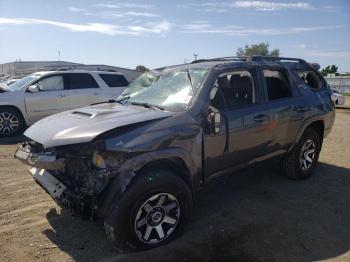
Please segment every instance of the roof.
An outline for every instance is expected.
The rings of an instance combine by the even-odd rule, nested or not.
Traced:
[[[238,67],[250,64],[278,65],[282,65],[290,67],[300,68],[311,67],[317,70],[319,69],[319,65],[314,63],[309,63],[302,59],[298,58],[281,57],[259,56],[249,56],[245,57],[221,57],[217,58],[205,59],[196,60],[191,63],[187,64],[183,64],[165,67],[154,69],[157,71],[164,71],[178,69],[203,68],[224,67],[233,65]]]
[[[52,73],[82,73],[86,72],[93,73],[97,73],[101,74],[102,73],[113,74],[124,75],[121,73],[116,71],[100,70],[79,70],[81,69],[77,70],[73,69],[74,70],[68,69],[63,69],[65,70],[60,70],[42,71],[38,71],[33,73],[33,74],[37,74],[42,75]]]

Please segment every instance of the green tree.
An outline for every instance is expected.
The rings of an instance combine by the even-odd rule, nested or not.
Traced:
[[[143,65],[140,65],[136,66],[136,71],[142,72],[146,72],[150,70],[149,69]]]
[[[280,51],[279,49],[275,49],[270,51],[269,48],[270,47],[269,43],[266,43],[262,42],[258,44],[255,44],[247,45],[243,48],[238,48],[236,54],[238,56],[251,56],[256,55],[267,56],[271,56],[276,57],[280,56]]]
[[[338,67],[335,65],[329,65],[321,70],[321,74],[324,76],[327,76],[329,74],[334,74],[338,72]]]

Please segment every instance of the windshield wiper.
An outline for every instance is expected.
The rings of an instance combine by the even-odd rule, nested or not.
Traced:
[[[192,92],[192,94],[194,97],[195,93],[192,80],[189,69],[186,70],[186,71],[188,79],[189,79],[190,84]]]
[[[146,108],[151,108],[161,110],[162,110],[163,112],[164,108],[160,106],[147,103],[132,102],[129,104],[135,105],[142,106]]]
[[[92,105],[96,105],[106,103],[118,103],[124,105],[124,103],[121,103],[124,101],[130,98],[130,96],[129,96],[122,98],[118,100],[114,99],[112,99],[105,101],[100,102],[91,104]]]
[[[116,102],[123,105],[124,103],[121,102],[126,101],[130,99],[130,96],[126,96],[120,99],[114,101]]]

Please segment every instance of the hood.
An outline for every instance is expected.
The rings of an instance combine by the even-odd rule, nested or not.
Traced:
[[[9,91],[6,87],[8,87],[4,84],[0,84],[0,93],[6,92]]]
[[[103,133],[116,128],[128,125],[172,116],[174,113],[163,111],[158,111],[135,106],[124,106],[117,104],[101,104],[68,111],[50,116],[39,121],[27,129],[24,134],[27,137],[41,144],[46,148],[65,145],[89,142],[93,140],[97,136]]]

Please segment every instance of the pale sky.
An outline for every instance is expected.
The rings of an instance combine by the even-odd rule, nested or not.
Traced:
[[[272,48],[280,48],[282,56],[299,57],[325,66],[329,64],[339,65],[339,71],[350,71],[350,0],[328,1],[283,0],[273,1],[167,1],[118,1],[108,0],[104,1],[84,0],[0,0],[0,63],[15,61],[16,59],[29,60],[57,60],[60,50],[61,60],[91,64],[105,64],[133,68],[140,63],[150,68],[192,61],[194,53],[199,54],[198,58],[205,58],[235,55],[237,48],[254,43],[269,42]]]

